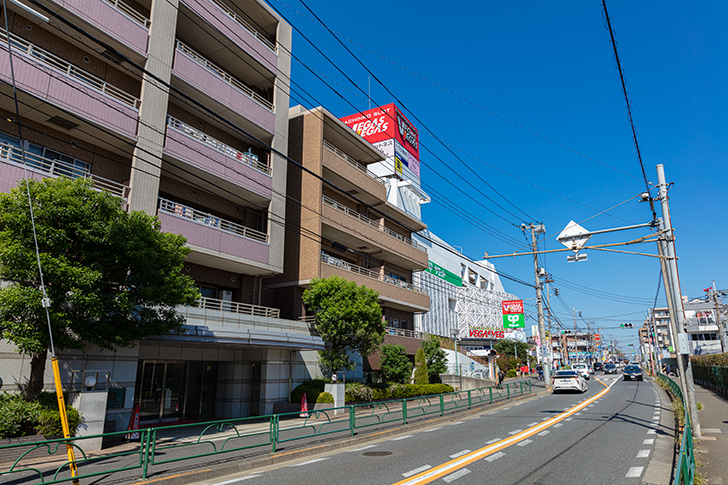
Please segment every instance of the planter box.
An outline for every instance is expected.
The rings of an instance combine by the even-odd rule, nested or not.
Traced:
[[[334,398],[334,403],[333,407],[337,407],[336,408],[345,406],[345,384],[342,382],[338,383],[326,383],[324,391],[330,393]],[[345,411],[340,409],[336,410],[334,414],[339,414]]]

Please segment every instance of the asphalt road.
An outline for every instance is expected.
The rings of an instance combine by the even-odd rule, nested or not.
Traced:
[[[548,394],[471,414],[463,419],[440,420],[430,427],[407,431],[362,446],[347,448],[289,463],[258,469],[242,474],[203,483],[211,485],[316,483],[320,485],[453,483],[458,484],[615,484],[639,484],[654,452],[655,440],[672,418],[671,402],[662,402],[653,382],[623,382],[620,374],[593,377],[585,394]]]

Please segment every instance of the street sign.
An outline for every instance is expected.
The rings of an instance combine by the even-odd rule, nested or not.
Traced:
[[[557,240],[568,248],[572,249],[576,254],[580,248],[584,246],[591,236],[576,237],[581,234],[589,232],[587,230],[572,220],[567,225],[563,231],[557,236]]]
[[[525,322],[524,313],[518,314],[503,314],[503,324],[504,328],[525,328]]]

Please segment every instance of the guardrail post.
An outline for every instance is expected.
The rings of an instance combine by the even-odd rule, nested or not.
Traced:
[[[403,399],[402,402],[403,422],[403,424],[407,425],[407,403],[406,399]]]
[[[493,400],[493,390],[492,386],[490,387],[489,388],[489,396],[490,400],[489,404],[492,404]]]
[[[146,479],[148,475],[149,456],[151,444],[151,438],[150,436],[151,432],[151,428],[148,428],[142,432],[141,437],[140,448],[141,446],[140,452],[142,455],[142,461],[143,465],[142,472],[142,478]]]
[[[507,399],[510,399],[510,385],[508,384],[506,385],[507,395]]]
[[[274,453],[276,452],[278,437],[279,418],[278,415],[273,415],[270,420],[270,436],[272,448],[272,452]]]
[[[440,410],[441,416],[444,416],[444,395],[440,393],[439,398],[440,406]]]
[[[472,409],[472,405],[471,390],[469,390],[467,391],[468,397],[468,409]]]
[[[352,405],[350,405],[349,408],[350,431],[350,436],[352,436],[353,438],[355,426],[355,407]]]

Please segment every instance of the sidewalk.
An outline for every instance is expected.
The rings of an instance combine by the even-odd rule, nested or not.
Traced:
[[[694,441],[697,470],[709,485],[722,484],[728,484],[728,397],[702,386],[695,384],[696,401],[702,404],[702,410],[697,413],[703,438]]]

